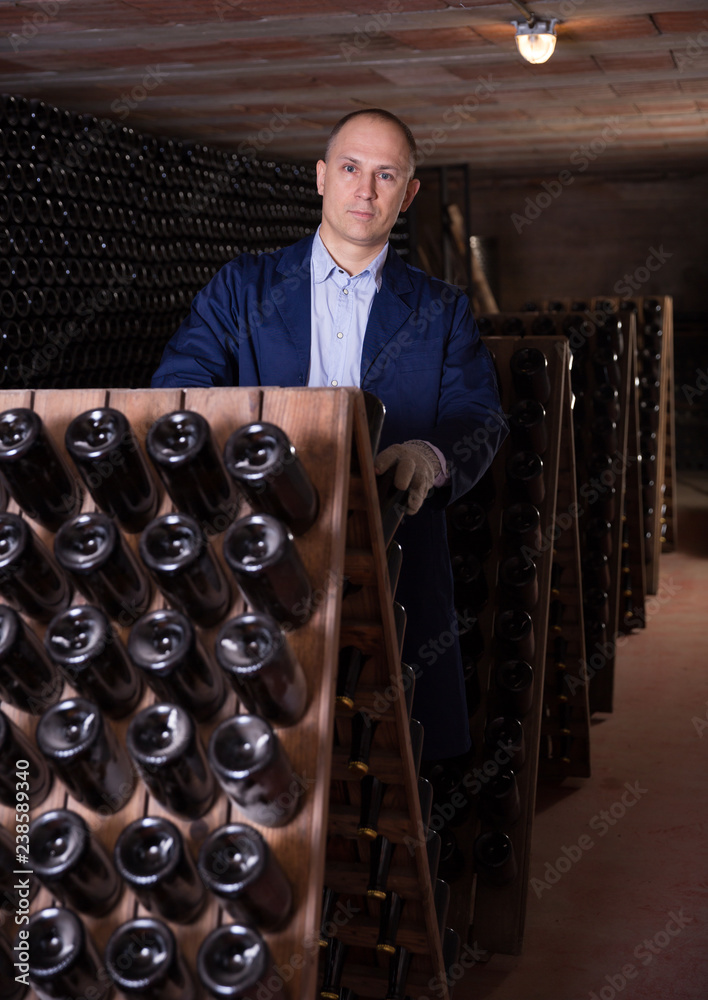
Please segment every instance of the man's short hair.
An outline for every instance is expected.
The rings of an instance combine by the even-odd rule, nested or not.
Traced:
[[[377,108],[359,109],[344,116],[333,126],[327,141],[324,159],[328,160],[333,142],[343,126],[353,119],[363,115],[388,122],[394,125],[401,131],[408,145],[410,156],[410,177],[414,174],[418,157],[418,151],[415,140],[408,126],[394,114],[384,109]]]

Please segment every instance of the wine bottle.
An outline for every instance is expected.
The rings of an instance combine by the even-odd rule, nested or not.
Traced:
[[[510,768],[517,772],[522,768],[525,758],[525,740],[523,726],[519,720],[510,716],[503,716],[492,720],[486,725],[484,739],[488,755],[504,767]],[[504,756],[504,761],[498,761],[498,756]]]
[[[440,857],[437,872],[437,877],[447,883],[457,880],[463,872],[465,867],[465,860],[454,833],[450,829],[446,828],[440,832]],[[433,880],[434,885],[438,884]]]
[[[495,683],[505,710],[510,715],[519,718],[526,714],[531,708],[533,700],[533,690],[534,674],[532,666],[525,661],[516,659],[504,661],[498,665],[495,674]]]
[[[391,955],[395,953],[397,936],[404,902],[401,896],[394,891],[389,890],[381,904],[378,939],[376,945],[377,952]]]
[[[528,450],[543,456],[547,448],[548,440],[545,409],[542,404],[534,399],[521,399],[510,410],[509,422],[513,444],[517,450]]]
[[[222,788],[250,821],[269,827],[283,826],[292,820],[301,805],[303,789],[296,779],[290,760],[280,740],[267,721],[257,716],[243,714],[224,720],[213,732],[209,743],[208,756],[211,768]]]
[[[256,929],[246,924],[231,923],[223,925],[212,931],[203,941],[197,954],[197,975],[202,986],[217,1000],[255,1000],[259,995],[259,989],[268,993],[269,1000],[287,1000],[280,987],[265,986],[271,966],[271,956],[268,946]]]
[[[279,725],[290,726],[301,720],[306,710],[308,698],[307,681],[302,667],[293,654],[286,637],[270,615],[264,613],[242,615],[228,621],[221,629],[216,639],[215,648],[218,663],[228,676],[236,692],[252,714],[258,714]]]
[[[283,523],[267,514],[256,514],[237,520],[227,532],[224,542],[224,556],[249,604],[258,612],[270,614],[282,624],[286,623],[296,628],[307,623],[314,610],[312,588],[290,532]]]
[[[93,499],[103,511],[115,517],[123,529],[130,533],[139,532],[156,516],[160,501],[160,495],[128,420],[120,411],[112,408],[100,408],[87,411],[74,418],[68,427],[65,436],[66,447]]]
[[[535,649],[533,622],[528,612],[518,609],[510,609],[500,613],[496,616],[494,625],[495,635],[501,656],[507,659],[520,659],[528,661],[533,661]]]
[[[56,534],[54,549],[57,560],[74,581],[81,592],[90,603],[99,605],[113,619],[124,625],[131,624],[148,609],[152,594],[150,583],[144,571],[128,546],[124,542],[115,521],[105,514],[96,512],[81,514],[65,523]]]
[[[204,842],[199,852],[198,869],[203,882],[219,899],[234,921],[249,923],[270,931],[284,927],[290,917],[293,903],[292,888],[273,852],[264,838],[253,827],[239,823],[232,823],[220,827],[211,833]]]
[[[171,513],[154,518],[141,534],[139,546],[141,558],[170,602],[204,628],[212,627],[222,620],[231,605],[231,593],[227,580],[202,531],[194,518],[184,513]]]
[[[103,713],[112,718],[121,718],[133,711],[140,699],[143,688],[142,681],[126,654],[125,648],[113,630],[107,617],[99,608],[89,605],[72,607],[54,617],[47,628],[44,639],[45,648],[50,657],[59,667],[69,682],[80,694],[96,703]]]
[[[387,890],[387,884],[391,863],[396,845],[384,836],[378,835],[371,845],[369,859],[369,876],[367,888],[367,896],[381,900],[385,899]]]
[[[470,501],[465,501],[452,505],[449,510],[448,517],[448,523],[452,549],[460,547],[474,555],[483,562],[490,554],[492,547],[492,537],[486,511],[482,504]]]
[[[91,809],[106,814],[119,812],[132,796],[135,788],[135,775],[125,751],[112,730],[105,722],[97,705],[83,698],[71,698],[49,707],[40,718],[36,732],[36,739],[40,750],[47,757],[57,774],[77,801]]]
[[[388,786],[378,778],[367,774],[361,779],[360,788],[361,799],[360,804],[360,814],[357,832],[359,836],[373,840],[378,836],[378,829],[379,817],[384,795]]]
[[[449,883],[439,878],[435,882],[434,897],[434,903],[438,927],[438,931],[441,942],[444,935],[445,926],[447,918],[451,893]]]
[[[40,714],[50,705],[58,700],[63,689],[64,681],[56,667],[47,657],[42,644],[33,631],[23,621],[13,608],[0,603],[0,697],[18,709],[33,714]]]
[[[185,819],[198,819],[212,807],[217,791],[217,786],[208,764],[198,731],[190,714],[177,704],[163,703],[147,707],[133,717],[126,734],[126,747],[144,782],[152,793],[165,808]]]
[[[348,708],[354,708],[356,690],[363,666],[371,657],[354,646],[346,646],[341,649],[339,654],[337,683],[336,688],[336,702]]]
[[[216,670],[202,645],[190,620],[180,612],[172,609],[159,609],[142,616],[131,629],[127,645],[127,652],[131,662],[145,678],[159,700],[165,702],[174,702],[189,710],[197,721],[204,721],[212,717],[223,705],[225,695],[222,672]]]
[[[175,411],[160,418],[151,426],[146,438],[146,450],[166,489],[179,511],[189,515],[196,521],[204,532],[220,533],[234,520],[239,505],[214,442],[208,422],[203,416],[193,411]]]
[[[349,769],[364,775],[368,773],[369,767],[369,760],[373,738],[379,722],[368,712],[361,710],[352,716],[352,739],[348,765]]]
[[[41,1000],[64,1000],[68,998],[92,997],[96,1000],[107,1000],[113,993],[112,983],[102,972],[101,964],[95,944],[80,918],[69,909],[50,906],[31,915],[27,927],[29,943],[29,979]]]
[[[485,573],[481,561],[473,554],[465,552],[453,554],[451,561],[455,591],[455,602],[457,607],[461,607],[473,613],[477,613],[484,608],[488,600],[489,592]]]
[[[272,423],[258,422],[240,428],[229,437],[224,450],[224,460],[227,471],[248,500],[254,510],[269,514],[285,523],[295,536],[303,535],[315,523],[319,508],[319,496],[294,447],[283,430]]]
[[[504,833],[498,830],[485,831],[477,837],[473,843],[473,854],[477,872],[484,881],[495,886],[502,886],[508,884],[514,880],[517,874],[517,867],[513,845],[509,837]]]
[[[333,918],[338,895],[334,890],[323,885],[320,926],[319,943],[320,948],[327,948],[336,929]]]
[[[386,1000],[406,1000],[406,985],[412,959],[412,954],[408,949],[397,945],[389,961],[388,974],[388,984],[386,992]]]
[[[538,576],[536,566],[533,560],[522,556],[515,555],[505,558],[499,569],[499,581],[505,598],[513,606],[528,611],[533,609],[538,602],[539,592]]]
[[[177,827],[166,818],[149,816],[136,820],[122,831],[115,844],[114,857],[117,870],[144,907],[173,922],[187,924],[195,920],[202,910],[206,899],[205,889],[198,875],[196,867]]]
[[[152,918],[138,918],[123,923],[113,932],[107,943],[105,954],[106,969],[112,981],[125,996],[137,1000],[194,1000],[196,993],[192,976],[178,950],[174,935],[168,926],[160,920]]]
[[[505,466],[507,483],[511,493],[520,500],[540,507],[545,496],[544,471],[543,461],[539,455],[531,451],[517,451],[508,458]]]
[[[516,548],[530,550],[531,553],[541,553],[543,542],[538,508],[527,502],[519,502],[503,508],[502,523],[503,531],[510,545]]]
[[[401,545],[395,539],[389,543],[387,550],[387,568],[390,590],[391,594],[395,594],[400,576],[400,572],[402,567],[403,553]]]
[[[80,511],[83,497],[82,490],[49,436],[39,415],[25,407],[0,412],[0,468],[13,497],[26,515],[51,531],[57,531],[62,524]]]
[[[30,809],[34,809],[45,800],[52,786],[53,774],[46,761],[38,752],[36,746],[15,724],[4,712],[0,711],[0,804],[13,809],[20,802],[29,804]]]
[[[51,894],[64,905],[92,917],[102,917],[111,911],[117,903],[123,891],[123,885],[110,858],[103,847],[91,833],[84,819],[74,811],[59,808],[42,814],[31,822],[29,832],[29,857],[32,870]]]
[[[47,622],[57,613],[69,606],[73,592],[70,582],[55,559],[24,518],[11,513],[1,513],[0,518],[0,593],[12,608],[40,621]]]
[[[328,947],[325,952],[325,958],[322,982],[320,989],[320,1000],[341,1000],[341,979],[349,947],[337,938],[332,938]]]
[[[550,396],[551,388],[547,368],[547,360],[543,352],[535,348],[523,348],[514,352],[510,360],[510,366],[515,393],[519,399],[532,399],[542,404],[546,403]]]
[[[396,487],[394,482],[396,471],[396,465],[376,477],[376,485],[381,518],[384,547],[388,547],[394,536],[405,514],[408,501],[408,490],[403,490]]]
[[[511,769],[506,768],[490,778],[482,787],[480,799],[483,818],[488,822],[496,826],[500,824],[507,825],[512,825],[519,819],[521,810],[519,792],[515,772]]]

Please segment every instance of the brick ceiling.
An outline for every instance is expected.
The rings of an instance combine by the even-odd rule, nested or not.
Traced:
[[[411,124],[427,164],[468,162],[481,173],[571,169],[706,168],[708,148],[708,2],[704,0],[537,0],[528,4],[536,14],[561,17],[556,52],[545,66],[530,66],[517,53],[510,19],[521,17],[512,3],[501,0],[262,0],[5,0],[0,5],[0,89],[41,98],[65,108],[111,117],[140,130],[200,141],[264,158],[318,158],[329,128],[340,115],[359,107],[384,106]]]

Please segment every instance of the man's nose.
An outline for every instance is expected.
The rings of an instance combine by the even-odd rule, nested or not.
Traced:
[[[356,192],[357,196],[371,200],[375,195],[375,177],[362,172]]]

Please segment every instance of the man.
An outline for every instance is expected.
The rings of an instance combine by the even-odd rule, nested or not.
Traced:
[[[191,314],[168,344],[152,386],[221,385],[360,386],[382,399],[387,415],[375,468],[379,474],[396,463],[395,486],[409,489],[409,514],[397,536],[405,552],[397,596],[409,614],[403,656],[417,673],[414,714],[425,727],[424,756],[428,761],[463,755],[470,743],[443,507],[469,490],[486,469],[508,431],[501,411],[491,359],[479,336],[466,296],[456,288],[406,265],[387,242],[398,215],[409,207],[421,183],[415,178],[416,146],[408,127],[388,111],[370,109],[349,114],[334,126],[324,158],[317,163],[317,186],[324,203],[318,233],[280,251],[256,257],[246,254],[225,265],[193,302]]]

